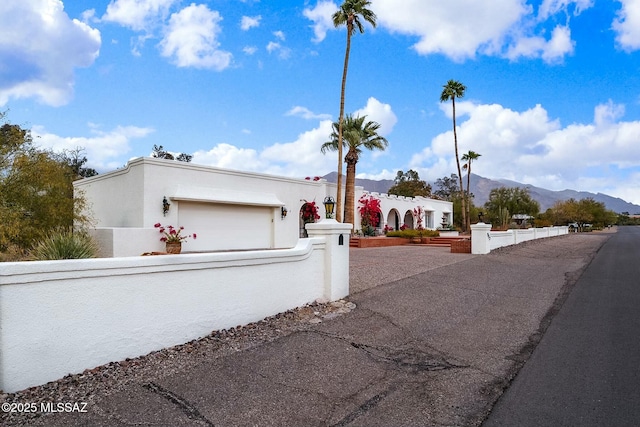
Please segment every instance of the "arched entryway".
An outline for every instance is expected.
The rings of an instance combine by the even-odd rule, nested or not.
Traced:
[[[400,217],[399,212],[395,209],[391,209],[388,214],[387,217],[386,225],[394,230],[399,230],[400,226]]]
[[[413,213],[411,210],[407,210],[404,216],[404,221],[403,223],[406,228],[410,229],[414,229],[414,218]]]

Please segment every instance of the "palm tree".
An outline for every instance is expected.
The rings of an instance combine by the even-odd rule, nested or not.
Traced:
[[[355,34],[356,28],[360,33],[364,33],[364,27],[361,19],[370,23],[375,29],[376,25],[376,14],[367,8],[371,2],[367,0],[345,0],[338,10],[332,16],[333,23],[336,28],[343,25],[347,25],[347,38],[343,72],[341,90],[339,121],[338,136],[339,134],[338,149],[338,166],[337,189],[337,211],[336,218],[338,222],[342,222],[342,206],[343,202],[342,191],[342,146],[345,96],[346,81],[350,51],[351,41],[351,36]]]
[[[470,228],[470,207],[471,203],[470,192],[470,187],[471,165],[472,161],[476,160],[482,155],[475,152],[471,150],[462,156],[461,160],[465,162],[464,168],[467,172],[467,191],[466,198],[467,196],[466,213],[466,227],[468,231]]]
[[[440,97],[440,102],[452,101],[453,115],[453,130],[454,136],[455,154],[457,165],[458,175],[460,182],[460,186],[462,210],[463,222],[465,228],[466,226],[466,211],[463,182],[459,156],[458,152],[458,148],[456,126],[455,98],[463,98],[466,88],[462,83],[454,80],[449,80],[446,85],[443,86],[443,90]]]
[[[381,125],[379,123],[371,121],[366,121],[366,116],[361,116],[354,117],[348,114],[342,123],[342,140],[340,137],[340,122],[333,123],[333,130],[330,141],[326,142],[322,145],[321,150],[324,154],[327,150],[337,151],[342,144],[348,151],[344,160],[347,164],[346,173],[344,219],[346,223],[354,224],[355,214],[355,188],[356,166],[363,148],[370,150],[376,149],[383,150],[388,146],[388,141],[377,133]]]

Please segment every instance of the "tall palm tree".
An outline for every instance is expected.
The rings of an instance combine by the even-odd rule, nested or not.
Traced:
[[[345,0],[338,10],[332,16],[333,23],[336,28],[346,24],[347,30],[347,39],[342,80],[341,91],[339,121],[338,136],[339,134],[338,149],[338,166],[337,189],[337,213],[336,218],[338,222],[342,222],[342,206],[343,202],[342,189],[342,146],[344,113],[345,93],[348,66],[351,44],[351,36],[356,33],[356,28],[360,33],[364,33],[364,28],[362,20],[369,22],[375,29],[376,25],[376,14],[367,8],[371,2],[367,0]]]
[[[340,122],[333,123],[333,130],[330,141],[326,142],[322,145],[321,150],[324,154],[327,150],[337,151],[342,144],[348,151],[344,160],[347,164],[346,175],[344,217],[345,222],[354,224],[355,216],[355,188],[356,166],[363,148],[370,150],[378,149],[383,151],[388,145],[388,141],[377,133],[381,124],[371,121],[366,121],[366,116],[358,116],[354,118],[352,115],[347,115],[342,122],[342,138],[340,138]]]
[[[464,168],[467,172],[467,186],[466,195],[467,199],[466,210],[466,227],[468,231],[470,228],[470,204],[471,206],[470,190],[471,163],[479,158],[482,155],[470,150],[462,156],[461,160],[465,162]]]
[[[460,186],[463,222],[466,232],[466,206],[465,202],[463,181],[459,155],[458,150],[456,123],[455,99],[464,97],[466,86],[459,82],[454,80],[449,80],[446,85],[443,86],[443,90],[440,97],[440,102],[452,101],[453,115],[453,128],[454,138],[455,154],[457,165],[458,174]]]

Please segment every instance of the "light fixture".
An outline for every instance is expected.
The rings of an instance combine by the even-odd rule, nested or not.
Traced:
[[[166,197],[165,195],[163,198],[162,204],[163,206],[163,215],[166,216],[166,215],[169,211],[170,207],[171,206]]]
[[[332,219],[333,217],[334,210],[335,204],[335,200],[330,196],[325,197],[323,204],[325,205],[326,217],[328,219]]]
[[[281,219],[283,219],[287,216],[288,210],[287,211],[286,207],[282,206],[281,209]]]

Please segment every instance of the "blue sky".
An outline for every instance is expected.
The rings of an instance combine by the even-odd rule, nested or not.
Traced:
[[[328,140],[332,120],[337,120],[346,35],[345,28],[334,29],[329,19],[339,4],[332,1],[220,0],[193,2],[174,0],[3,0],[0,16],[0,111],[8,111],[8,121],[30,128],[40,146],[56,150],[84,148],[90,165],[102,173],[124,166],[130,158],[149,155],[155,143],[172,152],[193,154],[195,163],[295,177],[323,175],[337,169],[336,153],[320,154],[320,145]],[[489,178],[505,178],[556,190],[571,189],[606,193],[640,205],[640,0],[491,0],[372,0],[370,7],[378,16],[378,27],[353,36],[346,95],[346,111],[379,122],[390,147],[384,152],[364,153],[358,166],[358,176],[372,179],[393,178],[398,170],[416,169],[423,179],[433,180],[456,172],[450,104],[438,102],[443,85],[451,78],[467,85],[466,96],[456,103],[460,152],[475,151],[483,156],[473,164],[473,172]]]

